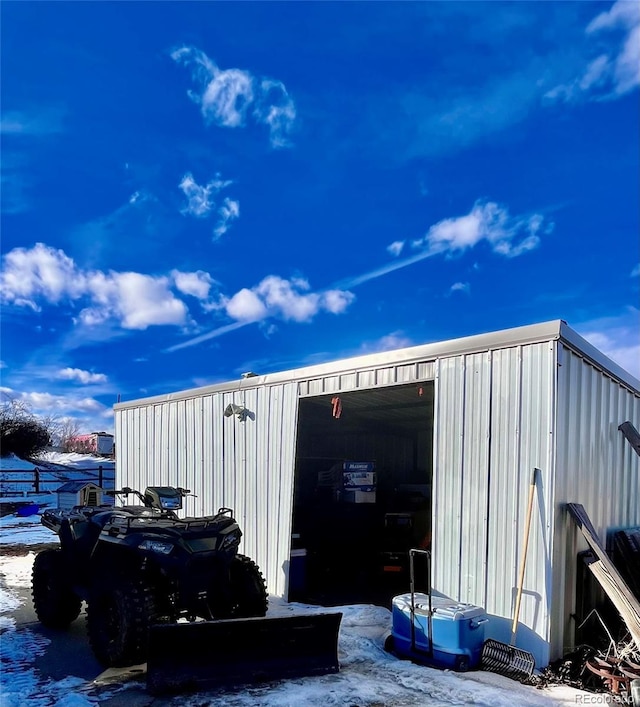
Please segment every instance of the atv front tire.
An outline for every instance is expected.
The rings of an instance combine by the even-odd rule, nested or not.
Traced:
[[[66,577],[66,570],[61,550],[57,549],[47,549],[37,554],[34,562],[32,574],[32,595],[35,612],[40,622],[48,628],[65,629],[78,617],[81,607],[81,600],[73,591]]]
[[[151,590],[143,581],[127,581],[120,584],[95,590],[91,593],[87,608],[87,630],[90,644],[95,656],[102,665],[109,667],[120,667],[138,664],[146,661],[149,623],[154,613],[154,602]]]
[[[234,557],[230,566],[231,593],[234,605],[233,616],[239,618],[264,616],[267,612],[268,604],[266,585],[265,581],[257,565],[248,557],[239,554]]]

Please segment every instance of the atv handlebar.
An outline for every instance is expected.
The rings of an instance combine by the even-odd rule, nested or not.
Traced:
[[[126,497],[130,494],[135,494],[142,503],[147,507],[154,507],[146,491],[144,495],[138,490],[128,487],[124,487],[121,489],[107,490],[105,495],[112,496],[121,495]],[[192,494],[190,490],[182,487],[166,487],[171,488],[177,492],[182,498]]]

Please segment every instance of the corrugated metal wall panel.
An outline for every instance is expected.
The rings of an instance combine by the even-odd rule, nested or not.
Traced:
[[[297,382],[275,386],[216,393],[179,401],[170,401],[116,411],[118,483],[143,490],[148,485],[178,485],[191,489],[198,498],[188,497],[184,514],[211,514],[223,505],[233,508],[244,534],[241,550],[259,564],[267,581],[270,593],[282,595],[286,589],[286,571],[289,559],[297,405]],[[229,403],[244,404],[250,412],[249,418],[242,423],[236,416],[224,417],[224,410]]]
[[[636,427],[640,426],[640,396],[607,375],[567,347],[562,346],[559,359],[558,386],[558,429],[553,564],[557,569],[553,577],[554,602],[551,634],[552,652],[558,654],[572,643],[575,627],[570,615],[575,613],[577,552],[588,548],[565,509],[566,502],[577,502],[583,505],[601,539],[605,542],[608,530],[640,525],[640,460],[617,427],[629,419]]]
[[[269,488],[273,481],[269,472],[270,466],[270,450],[271,446],[268,434],[259,434],[256,440],[257,459],[256,482],[257,491],[256,504],[256,512],[261,528],[266,529],[269,517],[272,511],[269,505]],[[270,567],[273,562],[277,562],[277,553],[270,546],[267,531],[262,529],[256,536],[256,557],[262,558],[262,566]],[[270,411],[270,397],[266,395],[259,395],[256,410],[256,418],[262,428],[267,428]]]
[[[489,353],[466,356],[464,385],[465,393],[462,465],[461,528],[462,549],[460,568],[460,597],[465,601],[483,606],[486,604],[487,498],[489,479],[489,456],[491,357]]]
[[[407,365],[401,365],[396,367],[396,371],[395,382],[400,384],[403,383],[413,382],[413,381],[417,380],[417,368],[416,364],[411,364]]]
[[[516,526],[517,520],[517,495],[518,485],[516,481],[519,468],[522,352],[521,346],[492,352],[492,397],[491,424],[489,506],[488,521],[489,525],[487,555],[487,587],[485,591],[487,612],[497,616],[507,617],[512,613],[513,593],[509,591],[495,591],[496,577],[505,576],[505,586],[515,586],[517,574],[516,568],[518,555]]]
[[[545,662],[548,627],[548,593],[550,545],[549,523],[543,504],[551,502],[550,474],[553,454],[554,347],[552,341],[505,350],[450,358],[440,360],[436,387],[434,491],[434,587],[458,600],[484,606],[493,617],[487,633],[501,640],[509,640],[508,629],[513,603],[530,479],[534,466],[543,471],[532,523],[519,637],[536,656],[540,663]]]
[[[300,397],[308,397],[337,392],[345,392],[353,390],[363,390],[420,381],[433,380],[435,376],[435,361],[425,361],[423,362],[392,366],[383,366],[376,369],[346,372],[339,375],[298,381],[298,392]]]
[[[376,370],[376,384],[378,386],[395,384],[396,380],[396,371],[395,367],[383,367]]]
[[[367,370],[365,371],[360,371],[357,376],[357,380],[356,387],[361,389],[372,388],[375,384],[375,370]]]
[[[521,425],[519,460],[517,475],[516,517],[517,529],[516,535],[517,563],[522,559],[523,544],[528,497],[533,469],[537,467],[541,472],[537,480],[527,555],[522,602],[520,612],[522,641],[528,638],[527,627],[547,642],[549,638],[551,563],[551,519],[548,509],[553,508],[553,471],[555,448],[555,342],[550,342],[522,347],[522,377],[520,417]],[[542,653],[536,653],[539,663],[546,665],[548,661],[548,648]],[[514,581],[512,591],[515,597],[516,585]]]
[[[351,373],[341,375],[339,378],[339,387],[341,391],[354,390],[357,386],[358,378],[356,372],[349,372]]]
[[[243,543],[243,552],[251,558],[257,558],[258,540],[261,531],[260,522],[257,514],[258,478],[261,466],[258,462],[257,451],[258,425],[254,424],[257,420],[258,394],[257,388],[245,391],[243,404],[253,413],[255,420],[249,420],[242,424],[244,431],[244,447],[243,451],[245,474],[244,501],[243,499],[244,512],[241,526],[244,532]]]
[[[434,434],[433,507],[432,545],[433,549],[433,583],[435,588],[448,596],[458,599],[460,592],[461,522],[462,459],[464,410],[464,356],[441,359],[436,380]]]

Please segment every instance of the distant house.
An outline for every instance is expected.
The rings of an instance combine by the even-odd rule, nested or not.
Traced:
[[[92,482],[82,481],[71,481],[65,483],[57,489],[58,501],[58,508],[65,510],[69,510],[75,506],[97,506],[103,503],[102,497],[103,491],[98,485]]]
[[[109,455],[113,454],[114,448],[114,435],[104,432],[92,432],[87,434],[71,437],[68,441],[68,451],[84,453],[92,453],[102,455]]]

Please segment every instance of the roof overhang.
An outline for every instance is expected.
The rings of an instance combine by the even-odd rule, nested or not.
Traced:
[[[561,319],[547,322],[481,334],[337,360],[321,364],[245,378],[116,404],[114,410],[197,397],[218,392],[228,392],[327,376],[376,368],[387,365],[408,364],[523,345],[559,340],[598,367],[640,395],[640,381],[626,371],[578,334]]]

